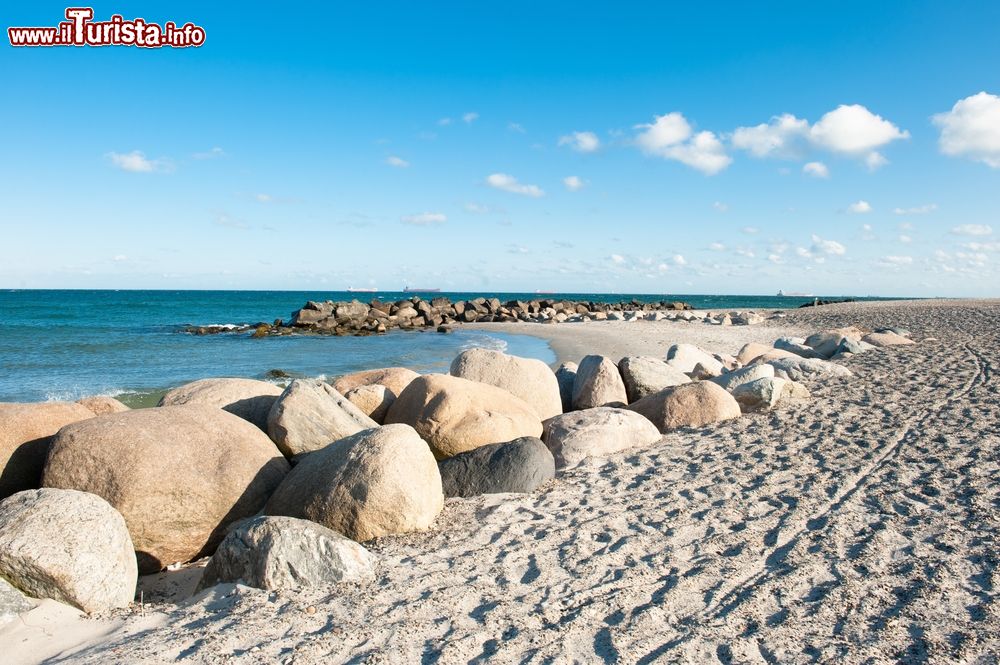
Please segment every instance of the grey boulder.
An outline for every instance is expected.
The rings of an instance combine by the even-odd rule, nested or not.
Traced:
[[[774,367],[767,364],[757,364],[736,370],[711,379],[712,382],[715,383],[731,393],[741,385],[755,381],[762,378],[774,378]]]
[[[685,373],[657,358],[646,356],[631,356],[620,359],[618,367],[624,383],[629,403],[636,401],[666,388],[690,382],[690,378]]]
[[[555,372],[555,374],[558,384],[562,406],[562,411],[565,413],[573,410],[573,388],[576,375],[578,368],[577,364],[572,362],[561,363]]]
[[[554,457],[557,468],[575,465],[588,457],[601,457],[633,448],[647,446],[659,440],[661,435],[654,424],[640,414],[622,409],[609,407],[598,407],[561,415],[546,421],[543,439]]]
[[[89,613],[125,607],[134,599],[138,570],[133,545],[124,519],[108,502],[96,495],[73,490],[45,488],[19,492],[0,502],[0,575],[25,594],[37,598],[49,598],[78,608]]]
[[[371,582],[374,578],[374,556],[359,544],[324,526],[308,520],[282,516],[257,516],[235,524],[208,562],[199,585],[199,590],[224,582],[237,582],[253,587],[267,590],[296,588],[344,582]]]
[[[805,339],[801,338],[785,337],[781,337],[774,341],[774,348],[788,351],[805,358],[823,358],[823,356],[811,347],[805,344]]]
[[[320,449],[333,442],[366,429],[377,427],[378,423],[349,401],[332,386],[321,381],[297,379],[291,382],[274,403],[268,417],[267,432],[282,453],[289,457]]]
[[[829,376],[836,377],[848,377],[853,376],[852,372],[845,367],[832,362],[818,359],[794,358],[781,358],[767,363],[774,367],[776,377],[798,382],[807,379]]]
[[[505,493],[525,493],[530,492],[546,481],[554,478],[555,466],[553,455],[540,439],[533,437],[522,437],[512,441],[482,446],[438,462],[445,497],[468,497],[482,494]]]
[[[739,405],[743,413],[759,411],[768,411],[776,407],[785,394],[786,379],[771,377],[763,377],[752,381],[738,385],[732,391],[732,395]]]

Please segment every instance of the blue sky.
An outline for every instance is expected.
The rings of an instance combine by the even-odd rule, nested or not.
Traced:
[[[94,6],[98,21],[115,13],[159,23],[191,21],[206,28],[207,43],[198,49],[0,48],[2,159],[0,163],[0,287],[324,289],[419,286],[456,290],[527,290],[668,293],[769,293],[779,290],[851,295],[1000,295],[1000,40],[1000,3],[968,2],[957,12],[943,2],[816,3],[520,3],[376,3],[279,5],[121,2]],[[55,26],[66,5],[39,2],[4,10],[5,26]]]

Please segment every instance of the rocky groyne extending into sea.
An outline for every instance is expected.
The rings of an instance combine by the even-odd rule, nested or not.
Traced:
[[[630,321],[680,319],[725,325],[747,325],[763,320],[762,316],[754,312],[694,312],[689,303],[673,301],[643,302],[635,300],[614,303],[548,299],[502,301],[494,297],[452,301],[444,296],[427,300],[415,297],[387,303],[376,299],[367,304],[359,301],[309,301],[300,309],[293,312],[288,320],[277,319],[271,323],[257,323],[252,325],[188,326],[183,330],[193,334],[209,334],[252,331],[255,337],[296,334],[357,335],[382,334],[394,329],[406,330],[435,329],[441,332],[449,332],[451,324],[495,322],[530,322],[548,324],[567,322],[614,320]]]

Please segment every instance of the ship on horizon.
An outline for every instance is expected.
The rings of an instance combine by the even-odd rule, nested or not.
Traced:
[[[779,297],[813,297],[813,294],[809,293],[799,292],[784,292],[783,290],[779,290],[776,295]]]
[[[403,290],[404,293],[437,293],[442,290],[439,288],[413,288],[406,286]]]
[[[355,293],[373,293],[378,291],[378,289],[373,287],[348,287],[346,292]]]

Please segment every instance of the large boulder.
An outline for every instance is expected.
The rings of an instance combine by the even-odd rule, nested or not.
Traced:
[[[684,373],[693,373],[697,365],[701,365],[704,372],[708,372],[713,376],[717,376],[723,373],[725,369],[724,365],[710,353],[692,344],[674,344],[668,350],[666,357],[666,362],[673,367]]]
[[[620,408],[596,407],[559,416],[546,421],[543,439],[552,452],[558,468],[575,465],[587,457],[602,457],[628,449],[647,446],[659,440],[662,435],[648,419],[637,413]]]
[[[726,390],[731,392],[739,386],[763,378],[774,378],[774,369],[771,365],[765,364],[756,364],[730,372],[714,378],[710,380],[719,385]]]
[[[0,577],[0,629],[5,624],[11,622],[23,613],[31,610],[34,606],[31,600],[2,577]]]
[[[90,396],[78,399],[75,403],[83,406],[89,410],[95,415],[105,415],[111,413],[117,413],[129,410],[129,407],[113,397],[107,396]]]
[[[754,358],[750,364],[765,364],[775,360],[784,359],[797,359],[803,357],[792,352],[781,349],[776,349],[772,348],[766,352]]]
[[[290,457],[322,448],[333,442],[363,430],[379,425],[348,400],[332,386],[317,380],[298,379],[291,382],[274,403],[268,417],[267,432],[283,454]]]
[[[336,379],[332,384],[335,389],[342,394],[363,385],[383,385],[398,396],[410,383],[420,375],[412,370],[400,367],[390,367],[363,371],[344,375]]]
[[[574,409],[586,409],[602,406],[624,406],[629,401],[624,383],[616,364],[609,358],[598,355],[588,355],[581,360],[574,381],[572,402]]]
[[[485,494],[514,492],[527,493],[554,477],[555,467],[553,455],[540,439],[533,437],[522,437],[512,441],[487,445],[459,454],[438,463],[445,497],[467,497]]]
[[[45,403],[0,403],[0,499],[20,491],[39,487],[43,468],[52,436],[64,425],[94,417],[94,413],[82,405],[64,402],[49,402]]]
[[[620,359],[618,367],[624,383],[629,402],[633,402],[666,388],[690,382],[690,378],[680,370],[655,357],[643,356],[631,356]]]
[[[817,359],[796,358],[785,358],[768,361],[774,368],[776,377],[798,382],[807,379],[827,376],[840,377],[848,377],[853,376],[852,372],[841,365],[828,361]]]
[[[523,358],[488,349],[476,348],[463,351],[451,362],[450,375],[499,387],[522,399],[536,411],[540,421],[562,413],[562,405],[558,383],[555,375],[545,363],[536,359]]]
[[[168,565],[211,554],[230,523],[257,513],[288,471],[288,463],[265,434],[249,422],[220,409],[201,405],[185,405],[136,410],[99,417],[65,426],[53,440],[43,476],[43,486],[90,492],[106,499],[125,519],[143,572],[154,572]]]
[[[268,415],[275,401],[282,391],[278,386],[264,381],[240,378],[209,378],[192,382],[171,390],[164,394],[158,406],[172,406],[190,404],[204,405],[222,409],[252,423],[266,432]]]
[[[793,337],[782,337],[775,340],[774,345],[775,348],[787,351],[806,358],[824,358],[821,354],[805,344],[805,339]]]
[[[866,343],[876,347],[886,347],[906,345],[914,345],[914,341],[906,337],[891,331],[886,331],[882,332],[876,332],[866,335],[861,339]]]
[[[541,436],[542,425],[536,411],[521,399],[500,388],[491,385],[442,374],[431,374],[418,377],[399,395],[386,416],[386,424],[400,423],[412,426],[429,445],[438,460],[488,444],[511,440],[524,436]]]
[[[776,407],[781,399],[785,396],[785,379],[765,376],[754,380],[736,385],[731,392],[733,397],[737,402],[744,413],[759,411],[767,411]]]
[[[137,579],[137,565],[132,543],[124,519],[108,502],[93,494],[71,490],[44,488],[19,492],[0,502],[0,576],[28,595],[37,598],[48,598],[74,606],[88,613],[127,607],[134,597]]]
[[[312,520],[359,542],[385,535],[427,529],[442,509],[444,499],[438,466],[428,446],[410,426],[396,424],[365,430],[325,448],[303,456],[272,496],[265,509],[267,515],[281,515]]]
[[[564,362],[556,369],[555,374],[559,388],[563,412],[570,412],[573,408],[573,388],[578,367],[576,363],[570,362]]]
[[[832,357],[836,353],[838,348],[843,340],[848,337],[856,340],[860,340],[864,334],[861,330],[853,327],[847,327],[818,332],[811,335],[805,339],[804,344],[813,349],[822,358],[827,359]]]
[[[760,343],[751,342],[746,344],[741,348],[736,357],[737,362],[741,365],[748,365],[760,356],[774,350],[774,348]],[[795,355],[790,353],[788,355]]]
[[[378,424],[382,424],[389,408],[395,400],[396,396],[390,389],[383,385],[375,384],[357,386],[347,391],[344,395],[345,399]]]
[[[709,381],[701,381],[665,389],[628,406],[629,409],[641,414],[647,418],[662,432],[682,427],[698,427],[725,420],[739,417],[742,413],[739,405],[725,389]]]
[[[198,586],[202,589],[224,582],[240,583],[265,590],[289,589],[346,582],[369,582],[373,580],[375,557],[359,544],[324,526],[308,520],[279,516],[257,516],[238,523],[227,534],[207,564]]]

